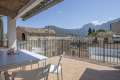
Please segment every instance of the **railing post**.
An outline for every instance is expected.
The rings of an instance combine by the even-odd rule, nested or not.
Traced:
[[[81,47],[80,43],[80,39],[78,43],[79,43],[78,47],[79,45],[79,55],[78,55],[80,59],[80,45]]]
[[[46,40],[44,40],[44,51],[46,57]]]
[[[105,62],[105,44],[103,40],[103,62]]]
[[[60,54],[62,54],[64,50],[63,51],[64,47],[63,49],[64,46],[63,41],[62,39],[62,53]]]

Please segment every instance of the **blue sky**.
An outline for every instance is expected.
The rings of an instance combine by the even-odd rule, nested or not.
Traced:
[[[17,21],[17,25],[23,26],[36,27],[42,27],[48,25],[55,25],[60,27],[69,29],[74,28],[81,28],[82,26],[83,25],[87,23],[92,22],[96,24],[100,24],[107,21],[118,18],[120,18],[120,0],[64,0],[63,2],[43,12],[25,21],[23,21],[19,19]],[[8,18],[4,17],[4,24],[5,28],[4,30],[6,33],[6,28],[7,24],[6,26],[7,19]]]

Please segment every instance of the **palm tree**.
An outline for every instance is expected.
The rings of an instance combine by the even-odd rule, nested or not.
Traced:
[[[3,44],[3,41],[2,43],[3,39],[3,23],[2,16],[0,16],[0,46],[4,45]]]

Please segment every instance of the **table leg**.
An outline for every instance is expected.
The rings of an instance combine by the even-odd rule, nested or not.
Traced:
[[[16,75],[15,73],[12,73],[11,78],[11,80],[15,80],[14,79]]]
[[[7,72],[9,71],[5,71],[4,74],[4,80],[14,80],[16,74],[15,74],[13,71],[11,75]]]
[[[1,71],[0,72],[0,80],[2,80]]]
[[[10,74],[9,76],[8,71],[5,71],[4,74],[5,80],[10,80]]]

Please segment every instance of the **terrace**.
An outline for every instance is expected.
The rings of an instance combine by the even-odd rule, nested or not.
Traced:
[[[119,62],[120,64],[119,57],[120,59],[119,54],[120,44],[118,43],[105,43],[105,42],[101,40],[96,43],[93,43],[93,41],[89,39],[88,41],[83,40],[79,39],[74,39],[68,38],[66,41],[64,37],[61,41],[61,39],[57,39],[57,36],[55,39],[49,40],[43,40],[43,44],[41,39],[40,43],[38,40],[31,40],[22,42],[18,42],[19,49],[24,49],[44,55],[49,57],[48,62],[49,63],[53,64],[57,64],[59,59],[59,55],[61,55],[64,51],[65,53],[63,60],[62,58],[63,80],[118,80],[120,75],[119,74]],[[57,80],[56,76],[52,74],[50,74],[49,77],[50,80]],[[44,41],[47,41],[47,44],[44,44]],[[42,48],[43,50],[43,51],[41,50]],[[61,78],[59,79],[61,80]],[[60,74],[59,75],[60,77]]]
[[[11,72],[19,72],[21,71],[21,67],[22,65],[22,70],[27,71],[31,71],[37,68],[38,68],[39,59],[40,60],[42,64],[42,60],[45,60],[41,66],[46,64],[57,64],[59,59],[59,55],[63,54],[65,52],[64,58],[62,60],[62,66],[63,72],[62,72],[63,80],[118,80],[120,77],[119,67],[120,59],[119,50],[120,48],[119,43],[107,43],[103,41],[91,41],[93,40],[88,41],[82,40],[79,37],[78,39],[73,37],[69,38],[59,38],[55,37],[51,39],[50,37],[39,40],[17,41],[16,36],[16,19],[21,17],[24,21],[25,20],[39,13],[40,12],[45,10],[49,8],[62,1],[63,0],[14,0],[14,3],[11,8],[11,5],[13,2],[13,0],[1,0],[0,3],[0,15],[7,16],[8,16],[8,47],[3,49],[1,49],[0,56],[1,57],[0,66],[1,78],[2,76],[2,72],[4,73],[11,74]],[[19,51],[24,50],[22,49],[29,51],[29,55],[27,52],[20,54],[14,54],[11,56],[4,54],[4,52],[7,48],[8,51],[8,48],[14,48]],[[62,79],[62,78],[58,78],[54,75],[50,73],[49,76],[49,80],[57,80]],[[22,77],[18,77],[14,79],[17,80],[23,80]],[[4,75],[4,77],[5,77],[9,76],[8,75]],[[4,80],[9,80],[8,78],[4,78],[6,79]],[[31,80],[34,80],[34,76],[33,79]]]
[[[87,61],[83,61],[67,58],[69,57],[65,57],[63,60],[62,67],[63,65],[63,79],[66,80],[118,80],[120,78],[119,69],[116,69],[111,67],[103,66],[91,63],[85,62]],[[55,63],[56,58],[57,58],[59,57],[54,57],[49,59],[50,63]],[[52,79],[49,80],[53,80],[53,77],[54,76],[49,75]]]
[[[87,61],[83,61],[67,58],[69,57],[64,57],[62,61],[63,75],[63,80],[119,80],[120,76],[119,67],[118,69],[116,68],[105,66],[95,64],[86,62]],[[57,56],[56,57],[52,57],[48,59],[48,63],[54,63],[54,64],[58,62],[56,61],[60,58]],[[56,75],[50,74],[49,75],[49,79],[47,80],[58,80],[56,77]],[[23,79],[19,77],[19,78],[14,79],[16,80],[23,80]],[[27,70],[29,70],[30,66],[28,65],[26,69]],[[35,64],[32,66],[35,68],[38,66]],[[13,72],[19,69],[15,69],[11,71],[13,71]],[[61,80],[61,78],[58,79]]]

